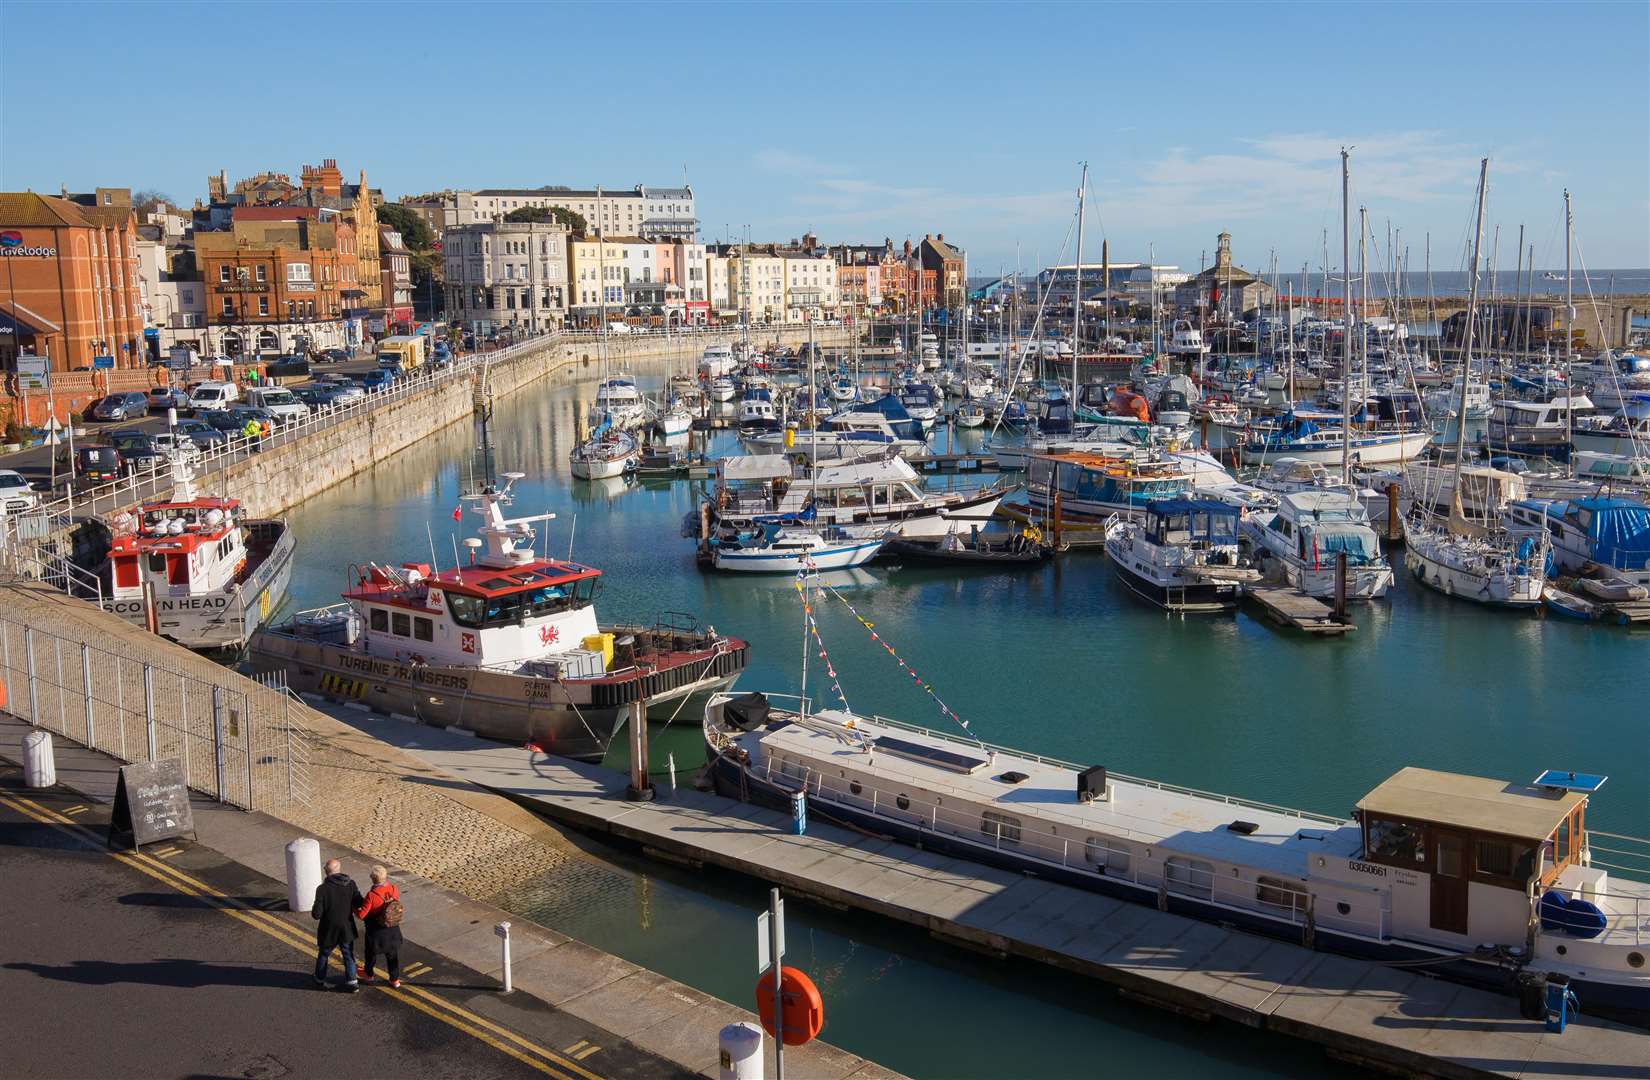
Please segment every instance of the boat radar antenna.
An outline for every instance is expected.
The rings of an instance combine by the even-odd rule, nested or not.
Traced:
[[[198,494],[194,486],[195,472],[180,451],[173,450],[168,453],[170,473],[173,484],[171,498],[173,502],[190,502],[197,498]]]
[[[471,509],[482,517],[484,524],[477,530],[486,546],[486,554],[475,560],[478,565],[497,568],[509,568],[534,561],[533,542],[536,534],[529,523],[554,520],[553,513],[510,519],[504,518],[503,509],[514,501],[513,485],[525,475],[519,472],[502,473],[505,483],[500,489],[489,483],[479,492],[461,496],[462,500],[476,503]],[[468,539],[465,546],[475,546]]]
[[[495,481],[494,464],[494,448],[490,433],[490,423],[493,411],[493,403],[489,379],[484,368],[475,376],[472,394],[472,409],[476,440],[475,453],[477,470],[486,488],[491,488]]]

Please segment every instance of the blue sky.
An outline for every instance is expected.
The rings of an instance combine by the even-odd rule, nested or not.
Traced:
[[[1323,229],[1339,262],[1339,146],[1353,145],[1353,201],[1366,203],[1382,243],[1390,219],[1419,270],[1423,235],[1431,230],[1434,269],[1462,268],[1478,158],[1491,157],[1490,222],[1502,224],[1501,264],[1511,267],[1521,222],[1542,266],[1563,264],[1561,188],[1574,191],[1581,251],[1590,268],[1650,266],[1650,100],[1643,49],[1650,36],[1650,4],[1560,4],[752,5],[218,4],[28,4],[1,3],[0,188],[155,187],[186,203],[203,194],[206,174],[225,168],[234,177],[336,157],[349,175],[362,166],[390,198],[440,187],[675,184],[687,170],[707,239],[748,225],[757,238],[900,239],[941,231],[968,249],[972,274],[1054,261],[1071,227],[1080,159],[1092,163],[1085,259],[1098,259],[1102,234],[1118,261],[1156,258],[1191,269],[1225,228],[1241,264],[1319,265]]]

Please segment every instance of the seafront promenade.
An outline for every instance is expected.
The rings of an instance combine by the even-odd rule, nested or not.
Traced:
[[[512,921],[514,993],[542,1001],[544,1008],[602,1030],[608,1047],[617,1041],[680,1072],[715,1074],[718,1031],[727,1023],[754,1018],[746,1011],[555,932],[529,924],[486,901],[514,885],[556,874],[578,874],[588,858],[543,820],[503,797],[445,776],[437,768],[295,701],[292,719],[307,735],[307,799],[276,791],[260,802],[268,812],[247,812],[198,797],[194,809],[200,846],[261,879],[260,895],[236,895],[228,906],[278,912],[285,904],[271,901],[284,874],[284,845],[301,836],[317,837],[325,854],[338,854],[359,882],[374,861],[391,866],[410,911],[404,929],[409,942],[446,963],[462,966],[495,984],[502,971],[495,924]],[[197,660],[187,650],[37,584],[0,582],[0,601],[10,618],[166,666]],[[78,747],[71,736],[57,740],[59,792],[72,792],[97,813],[113,798],[118,759]],[[897,1075],[821,1041],[787,1052],[787,1076],[870,1079]],[[12,668],[6,680],[12,704],[0,718],[0,758],[20,762],[22,736],[31,728],[14,713],[27,701],[27,680]],[[247,689],[248,680],[227,669],[201,663],[227,689]],[[580,1061],[585,1077],[611,1075],[598,1055]],[[279,913],[280,921],[308,935],[314,931],[310,920]],[[58,711],[39,716],[45,729],[58,733]],[[301,992],[305,965],[297,961],[292,992]],[[80,905],[78,915],[94,922],[106,914]],[[133,738],[131,759],[142,761],[144,741]],[[90,1010],[101,1007],[87,997],[67,1007]],[[164,846],[192,850],[192,843],[176,841]],[[659,1075],[656,1068],[627,1075]]]

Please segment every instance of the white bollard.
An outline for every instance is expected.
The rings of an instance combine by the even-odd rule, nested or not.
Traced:
[[[52,737],[50,733],[42,730],[36,730],[25,735],[23,739],[25,784],[30,789],[47,788],[56,785],[55,761]]]
[[[494,932],[501,940],[501,992],[508,994],[513,990],[512,977],[512,963],[510,937],[511,922],[503,921],[495,925]]]
[[[323,881],[319,844],[316,839],[304,837],[290,842],[285,849],[289,910],[299,913],[311,911],[316,890]]]
[[[721,1028],[719,1040],[719,1080],[762,1080],[763,1058],[763,1032],[758,1025],[747,1022],[735,1022]]]

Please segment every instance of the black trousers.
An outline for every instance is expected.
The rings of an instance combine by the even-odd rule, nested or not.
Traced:
[[[366,930],[363,964],[369,977],[373,976],[375,961],[380,955],[384,959],[390,980],[399,980],[401,976],[400,948],[403,940],[400,927],[389,927],[377,928],[368,926]]]

